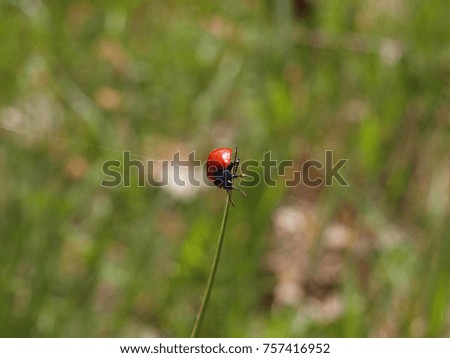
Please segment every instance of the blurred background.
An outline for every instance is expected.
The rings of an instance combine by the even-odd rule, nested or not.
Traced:
[[[241,159],[262,160],[263,153],[271,151],[273,160],[294,160],[297,171],[307,159],[324,160],[326,150],[333,150],[335,160],[350,159],[341,172],[350,186],[284,187],[285,178],[272,173],[278,185],[245,188],[248,198],[233,196],[237,206],[231,210],[223,253],[201,337],[450,337],[450,254],[449,177],[450,59],[449,2],[409,0],[233,1],[78,1],[0,0],[0,337],[189,337],[213,260],[226,194],[217,188],[137,187],[138,173],[132,169],[131,187],[102,188],[102,165],[107,159],[122,160],[122,151],[130,151],[139,159],[171,159],[176,151],[184,160],[191,151],[203,162],[213,147],[238,145]]]

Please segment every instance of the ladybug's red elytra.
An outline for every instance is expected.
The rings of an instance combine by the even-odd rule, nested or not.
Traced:
[[[232,148],[218,148],[211,151],[208,157],[206,167],[208,179],[212,180],[217,187],[225,189],[233,206],[234,206],[234,202],[232,201],[230,192],[234,189],[239,191],[242,195],[246,197],[246,194],[241,190],[233,185],[233,180],[236,178],[245,176],[242,174],[236,174],[240,161],[237,157],[237,148],[236,146],[234,161],[231,160],[232,154]]]

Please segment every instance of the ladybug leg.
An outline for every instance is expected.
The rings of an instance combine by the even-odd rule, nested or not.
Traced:
[[[231,193],[229,192],[232,190],[227,190],[227,193],[230,201],[233,207],[235,207],[235,205],[231,197]]]
[[[239,158],[235,158],[234,162],[231,163],[232,167],[232,172],[233,176],[237,174],[236,173],[238,169],[240,164],[240,160]]]
[[[247,177],[247,175],[245,174],[238,174],[240,175],[236,174],[233,174],[233,179],[236,178]]]
[[[241,193],[244,197],[248,197],[247,196],[240,188],[233,186],[230,187],[235,190],[236,190]]]

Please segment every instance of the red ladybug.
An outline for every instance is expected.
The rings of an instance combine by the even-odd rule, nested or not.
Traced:
[[[206,167],[208,179],[212,180],[217,187],[225,189],[233,206],[234,206],[230,192],[234,189],[239,191],[243,196],[247,196],[243,191],[233,185],[233,180],[238,177],[243,177],[243,174],[240,175],[236,174],[240,161],[237,157],[237,148],[236,146],[234,161],[231,160],[232,152],[232,148],[218,148],[211,151],[208,157]]]

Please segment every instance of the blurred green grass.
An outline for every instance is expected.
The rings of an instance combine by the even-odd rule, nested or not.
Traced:
[[[201,190],[186,198],[168,190],[151,187],[101,188],[101,165],[107,159],[120,159],[122,150],[155,159],[169,158],[175,152],[196,152],[196,159],[205,158],[212,147],[239,145],[241,159],[258,159],[269,149],[276,160],[323,159],[325,149],[333,149],[335,157],[350,159],[344,171],[350,187],[331,186],[314,190],[263,186],[246,189],[248,199],[236,198],[237,207],[232,210],[221,264],[201,334],[205,336],[238,337],[267,336],[291,337],[450,336],[449,151],[449,125],[450,35],[447,22],[450,5],[443,1],[312,1],[305,10],[301,1],[271,1],[209,2],[157,1],[97,2],[75,1],[54,2],[24,0],[0,2],[0,213],[0,337],[42,337],[189,336],[211,264],[220,222],[224,193],[215,189]],[[289,271],[269,263],[274,252],[285,249],[275,218],[281,208],[296,208],[300,203],[314,211],[315,225],[303,255],[309,266],[297,283],[301,294],[289,304],[276,289]],[[343,250],[331,252],[339,266],[330,282],[312,278],[329,252],[326,232],[335,222],[344,223],[353,240]],[[330,297],[337,298],[337,313],[328,315]],[[288,247],[299,234],[294,231],[287,237]]]

